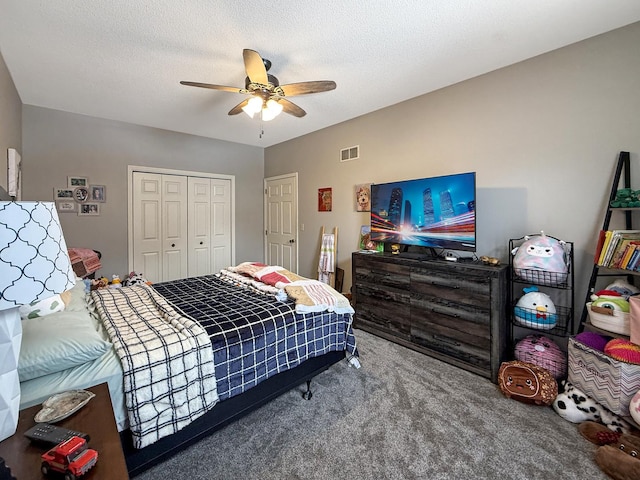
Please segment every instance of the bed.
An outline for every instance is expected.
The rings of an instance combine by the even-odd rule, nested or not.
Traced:
[[[82,280],[71,290],[71,298],[64,311],[41,317],[23,320],[23,342],[19,364],[21,383],[21,409],[37,404],[57,392],[88,387],[105,381],[108,385],[130,475],[134,476],[291,389],[311,380],[314,376],[345,358],[356,363],[357,350],[351,324],[353,311],[345,298],[324,284],[299,277],[281,268],[252,263],[246,263],[218,274],[163,283],[95,291],[88,295]],[[143,366],[139,357],[147,357],[152,360]],[[303,396],[310,398],[308,389]]]

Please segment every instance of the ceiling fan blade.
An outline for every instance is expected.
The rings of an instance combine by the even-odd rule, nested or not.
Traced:
[[[231,92],[236,93],[243,93],[243,89],[236,87],[225,86],[212,84],[195,82],[185,81],[181,81],[180,84],[190,86],[219,90]]]
[[[241,109],[248,104],[249,99],[245,99],[237,105],[231,109],[228,113],[228,115],[236,115],[244,111]]]
[[[306,82],[294,83],[280,86],[286,96],[292,96],[316,93],[332,90],[336,88],[336,83],[333,81],[310,81]]]
[[[243,58],[247,75],[252,83],[257,83],[267,85],[268,83],[267,71],[262,58],[258,52],[248,49],[243,49]]]
[[[283,107],[284,112],[300,118],[306,115],[306,112],[301,108],[292,102],[281,97],[278,101]]]

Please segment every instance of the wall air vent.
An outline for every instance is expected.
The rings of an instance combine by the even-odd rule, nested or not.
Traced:
[[[359,145],[358,145],[350,147],[346,148],[345,148],[340,151],[340,161],[343,162],[354,160],[359,158]]]

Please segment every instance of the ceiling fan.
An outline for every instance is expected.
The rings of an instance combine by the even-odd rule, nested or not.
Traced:
[[[236,115],[243,111],[251,117],[260,112],[262,120],[269,121],[283,111],[288,114],[301,118],[307,114],[302,108],[290,101],[286,97],[330,91],[336,88],[336,82],[327,80],[319,81],[311,81],[280,85],[277,77],[268,73],[271,66],[271,61],[262,58],[258,52],[250,49],[243,49],[243,55],[244,63],[247,76],[245,80],[245,87],[241,88],[188,81],[180,81],[182,85],[206,88],[244,94],[250,96],[228,111],[228,115]]]

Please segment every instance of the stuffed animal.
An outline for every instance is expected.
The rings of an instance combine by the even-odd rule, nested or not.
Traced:
[[[585,422],[580,424],[578,428],[580,433],[587,439],[599,447],[596,451],[595,460],[599,467],[610,477],[615,480],[636,480],[640,479],[640,437],[636,431],[628,434],[617,434],[609,431],[607,432],[605,427],[593,422]]]
[[[110,286],[109,284],[109,288],[121,288],[122,286],[121,279],[120,281],[119,275],[112,275],[112,280]]]
[[[615,414],[580,390],[571,383],[563,379],[559,385],[559,392],[552,404],[554,411],[563,418],[573,423],[579,423],[589,421],[600,423],[612,432],[623,433],[630,433],[634,429],[627,421]]]
[[[96,289],[107,288],[109,284],[109,280],[105,277],[101,277],[101,278],[91,280],[91,290]]]
[[[630,188],[624,188],[617,191],[614,199],[610,202],[610,206],[614,208],[635,208],[640,207],[640,190],[635,190],[635,191]]]
[[[144,277],[142,273],[137,273],[133,271],[129,273],[129,274],[125,279],[123,285],[126,286],[131,286],[139,284],[150,284],[146,278]]]
[[[604,289],[606,290],[601,290],[591,295],[590,297],[592,301],[591,306],[592,310],[598,312],[598,313],[611,314],[615,311],[620,311],[626,313],[630,311],[630,306],[628,300],[620,293],[614,290]]]
[[[526,403],[530,403],[540,405],[550,405],[557,396],[558,388],[557,383],[549,371],[531,363],[516,360],[502,363],[498,373],[498,378],[499,388],[506,397]]]
[[[605,290],[612,291],[619,293],[625,300],[629,300],[629,297],[635,294],[640,293],[640,289],[633,285],[622,279],[616,279],[614,282],[605,287]]]
[[[566,242],[547,235],[542,231],[541,235],[529,236],[524,237],[525,241],[520,246],[513,249],[511,253],[513,257],[513,270],[516,276],[528,282],[541,285],[557,286],[566,282],[568,271],[568,256],[566,250]]]
[[[557,317],[555,304],[547,294],[539,291],[537,287],[533,286],[522,289],[525,294],[518,300],[514,309],[514,318],[517,323],[525,327],[543,330],[549,330],[554,328],[557,323]]]
[[[522,361],[532,363],[540,367],[547,369],[556,379],[560,379],[566,376],[567,370],[567,356],[553,340],[548,337],[537,334],[532,334],[527,336],[518,342],[515,347],[515,359]]]
[[[640,426],[640,389],[632,398],[629,408],[630,414],[634,421]]]

